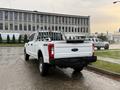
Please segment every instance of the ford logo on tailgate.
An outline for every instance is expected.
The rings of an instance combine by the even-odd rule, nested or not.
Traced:
[[[71,49],[71,51],[76,52],[79,50],[76,48],[73,49]]]

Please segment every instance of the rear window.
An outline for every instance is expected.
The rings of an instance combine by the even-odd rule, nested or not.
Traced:
[[[63,40],[62,34],[61,33],[51,32],[39,32],[38,38],[42,40],[47,38],[51,38],[49,39],[53,41],[58,41]]]

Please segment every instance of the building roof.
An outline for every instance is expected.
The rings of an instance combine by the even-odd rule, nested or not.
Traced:
[[[24,12],[29,13],[34,13],[41,14],[45,15],[45,14],[50,15],[61,16],[72,17],[81,18],[79,17],[85,18],[89,18],[91,16],[82,16],[76,15],[64,14],[54,13],[44,12],[36,11],[24,10],[16,9],[4,8],[0,8],[0,10],[9,11],[23,12],[26,13]]]

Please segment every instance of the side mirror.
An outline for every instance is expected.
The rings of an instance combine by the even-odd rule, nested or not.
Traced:
[[[28,38],[27,43],[30,41]]]

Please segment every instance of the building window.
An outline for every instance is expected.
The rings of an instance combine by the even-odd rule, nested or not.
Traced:
[[[61,31],[61,26],[59,26],[59,30]]]
[[[69,32],[71,32],[71,27],[69,27]]]
[[[51,17],[52,21],[52,24],[54,24],[54,16]]]
[[[89,21],[88,18],[86,22],[87,24],[88,25],[89,25]]]
[[[30,23],[31,19],[31,14],[28,14],[28,20]]]
[[[19,29],[22,30],[22,24],[19,24]]]
[[[86,28],[86,33],[88,33],[88,28]]]
[[[33,31],[35,31],[35,26],[33,26]]]
[[[16,25],[14,26],[15,30],[18,30],[18,25]]]
[[[27,13],[24,13],[24,20],[26,23],[27,19]]]
[[[78,26],[78,32],[80,32],[80,28]]]
[[[24,28],[25,32],[27,29],[27,25],[25,23]]]
[[[5,30],[8,30],[8,23],[5,23]]]
[[[35,14],[32,14],[32,21],[35,22]]]
[[[72,32],[74,32],[74,28],[72,26]]]
[[[18,19],[18,13],[16,12],[14,12],[14,20],[17,21]]]
[[[39,25],[37,25],[37,30],[39,30]]]
[[[43,30],[43,27],[41,27],[41,30]]]
[[[0,30],[3,30],[3,23],[0,23]]]
[[[77,28],[75,28],[75,32],[77,32]]]
[[[81,26],[81,32],[83,32],[83,28]]]
[[[39,23],[39,15],[37,15],[37,23]]]
[[[44,18],[44,23],[47,23],[47,16],[42,17]]]
[[[47,30],[47,26],[44,26],[44,29]]]
[[[43,15],[41,15],[41,23],[43,23]]]
[[[19,13],[19,21],[22,21],[22,13]]]
[[[58,29],[58,27],[56,25],[55,28],[56,32]]]
[[[63,27],[62,27],[62,28],[63,33],[65,28]]]
[[[51,16],[48,16],[48,23],[51,23]]]
[[[64,24],[64,17],[62,17],[62,24]]]
[[[85,34],[85,28],[84,26],[83,31]]]
[[[0,20],[3,20],[3,11],[0,11]]]
[[[81,19],[81,25],[84,25],[84,19],[85,18]]]
[[[10,30],[13,30],[13,24],[10,24]]]
[[[66,26],[65,32],[67,32],[67,28]]]
[[[10,21],[13,21],[13,12],[8,13],[10,14]]]
[[[54,31],[54,26],[52,26],[52,30]]]
[[[5,20],[8,20],[8,11],[5,11]]]
[[[31,31],[31,25],[28,25],[28,30]]]

